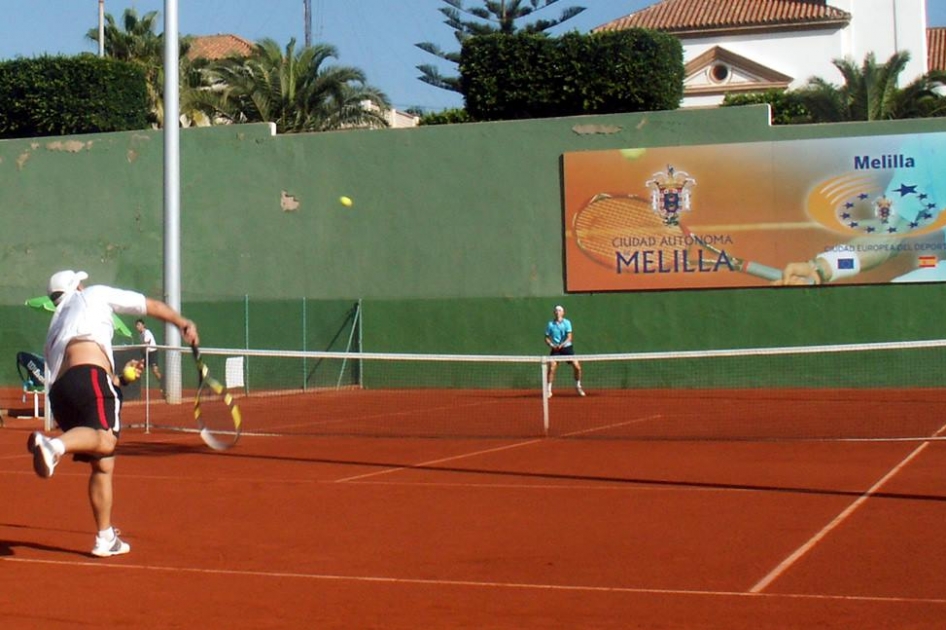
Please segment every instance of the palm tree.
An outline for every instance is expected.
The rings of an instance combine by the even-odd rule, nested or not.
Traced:
[[[445,23],[453,29],[455,37],[460,44],[469,37],[494,33],[513,34],[517,32],[543,33],[583,12],[585,7],[571,7],[564,9],[557,19],[549,20],[538,20],[518,28],[516,22],[559,1],[560,0],[483,0],[483,7],[465,8],[462,0],[441,0],[448,6],[438,9],[446,18]],[[442,76],[434,65],[427,64],[416,66],[421,72],[420,80],[433,86],[461,93],[459,76],[448,77]],[[428,42],[415,44],[420,49],[455,65],[460,63],[460,52],[444,52],[438,45]],[[473,20],[463,19],[462,13],[472,16]]]
[[[163,109],[160,102],[163,55],[163,36],[155,33],[158,13],[154,10],[139,18],[137,10],[130,8],[123,12],[121,29],[111,14],[105,14],[104,35],[104,51],[106,56],[136,64],[144,71],[148,87],[150,105],[153,119],[157,118],[157,113]],[[98,43],[99,30],[95,28],[87,31],[87,38],[92,41]]]
[[[818,77],[810,79],[806,86],[796,92],[811,115],[812,122],[868,121],[936,115],[944,110],[944,100],[936,91],[946,84],[946,72],[932,71],[920,77],[902,89],[897,86],[899,76],[905,68],[910,58],[909,52],[902,51],[893,54],[884,65],[878,65],[873,53],[868,53],[860,67],[849,59],[840,59],[832,61],[844,78],[844,84],[838,87]]]
[[[383,113],[390,108],[387,97],[379,90],[367,85],[364,73],[356,68],[344,66],[327,66],[328,59],[337,58],[337,50],[329,44],[318,44],[295,51],[296,39],[291,39],[284,52],[273,39],[265,39],[258,42],[253,55],[246,59],[229,59],[207,70],[214,88],[205,97],[203,106],[212,118],[222,117],[232,122],[274,122],[279,133],[320,131],[359,127],[375,128],[388,126]]]
[[[105,55],[117,59],[139,63],[152,63],[160,66],[163,49],[163,35],[155,34],[158,12],[152,11],[139,18],[136,9],[130,8],[124,11],[122,17],[122,28],[118,27],[112,14],[106,14],[104,27],[105,43],[104,47]],[[87,38],[98,44],[98,28],[87,31]]]
[[[164,36],[155,32],[158,20],[158,11],[151,11],[140,17],[135,9],[124,10],[120,28],[111,14],[105,14],[104,37],[104,52],[106,56],[136,64],[143,69],[147,81],[151,122],[156,127],[163,127],[164,121],[163,93],[164,87]],[[183,119],[192,122],[203,115],[189,104],[200,97],[192,92],[200,90],[200,75],[186,55],[190,47],[190,38],[182,38],[179,45],[180,75],[182,84],[180,89],[181,113]],[[87,31],[87,39],[97,43],[99,32],[97,28]]]

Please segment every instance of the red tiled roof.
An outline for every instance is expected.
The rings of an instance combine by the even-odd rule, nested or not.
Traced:
[[[928,57],[928,71],[946,71],[946,27],[935,27],[927,29]]]
[[[236,35],[228,34],[218,34],[206,36],[193,36],[187,55],[189,59],[201,58],[211,60],[222,59],[232,56],[249,57],[255,48],[253,43]]]
[[[661,0],[655,4],[639,11],[597,27],[593,31],[613,31],[634,28],[644,28],[674,33],[742,30],[748,28],[797,27],[810,25],[847,24],[852,16],[844,11],[827,5],[825,0]]]

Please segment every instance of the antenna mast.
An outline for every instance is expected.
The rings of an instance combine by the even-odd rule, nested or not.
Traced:
[[[311,0],[303,0],[304,8],[305,36],[305,46],[309,48],[312,44],[312,11]]]

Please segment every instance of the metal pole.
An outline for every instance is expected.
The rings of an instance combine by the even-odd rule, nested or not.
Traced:
[[[302,297],[302,349],[304,352],[308,350],[307,343],[307,301],[306,297]],[[308,372],[307,367],[307,358],[303,356],[302,369],[302,389],[307,390],[307,376]]]
[[[304,4],[305,38],[305,46],[309,48],[312,44],[312,13],[311,0],[304,0]]]
[[[250,349],[250,304],[249,295],[245,293],[244,300],[244,343],[246,350]],[[244,373],[244,391],[249,393],[250,381],[250,358],[248,355],[245,360]]]
[[[99,57],[104,57],[104,0],[99,0],[98,5],[98,53]]]
[[[549,381],[548,379],[547,368],[548,358],[543,356],[540,362],[541,378],[540,376],[541,388],[542,409],[543,423],[543,433],[545,437],[548,437],[550,429],[550,424],[548,390]]]
[[[250,340],[249,336],[250,332],[250,323],[249,300],[248,294],[245,294],[243,303],[244,329],[244,349],[250,349]]]
[[[181,311],[180,252],[180,184],[179,65],[178,0],[165,0],[164,61],[165,76],[164,87],[164,277],[166,303],[176,310]],[[169,403],[180,403],[182,387],[181,352],[168,352],[165,390]],[[167,345],[177,347],[181,345],[180,330],[168,322],[165,326],[165,337]]]
[[[143,373],[144,379],[145,418],[145,432],[146,434],[150,433],[151,424],[150,421],[150,410],[151,406],[150,393],[150,380],[151,366],[150,368],[151,359],[147,344],[144,348],[144,369]]]

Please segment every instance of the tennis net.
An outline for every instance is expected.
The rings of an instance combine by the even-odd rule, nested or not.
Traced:
[[[227,384],[243,411],[245,434],[264,434],[462,437],[521,437],[532,436],[658,439],[723,439],[732,440],[921,439],[938,438],[946,420],[946,391],[943,387],[946,340],[883,343],[575,356],[582,366],[585,397],[575,392],[572,365],[559,361],[552,398],[544,396],[549,356],[440,355],[204,349],[203,354],[212,374]],[[125,424],[153,429],[193,430],[193,416],[189,405],[196,383],[188,390],[186,377],[183,404],[167,404],[153,387],[138,401],[127,401],[123,411]]]

